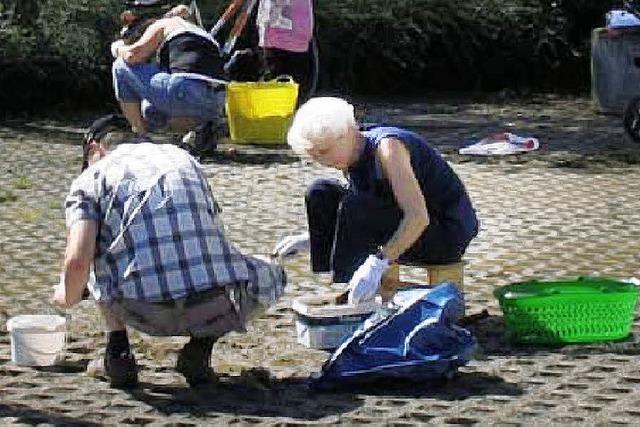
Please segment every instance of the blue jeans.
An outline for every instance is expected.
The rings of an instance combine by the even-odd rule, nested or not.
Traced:
[[[333,270],[333,281],[337,283],[348,282],[355,271],[370,254],[375,253],[379,245],[385,244],[397,229],[403,217],[402,210],[395,204],[389,204],[371,194],[353,193],[333,179],[318,179],[308,189],[305,198],[310,238],[311,267],[313,272],[325,272]],[[400,256],[399,262],[410,264],[445,264],[459,261],[473,237],[478,234],[478,225],[475,212],[468,198],[465,194],[456,205],[448,207],[440,216],[431,215],[428,227],[414,244]]]
[[[150,130],[160,129],[166,126],[170,118],[191,118],[200,123],[211,121],[218,121],[224,104],[225,91],[223,87],[214,87],[205,81],[194,79],[178,74],[172,74],[162,70],[154,63],[136,64],[132,65],[128,64],[121,58],[117,58],[112,65],[112,71],[113,85],[116,99],[121,102],[140,102],[142,115]]]

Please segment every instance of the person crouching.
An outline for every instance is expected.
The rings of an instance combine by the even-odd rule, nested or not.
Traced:
[[[220,217],[220,211],[204,173],[197,161],[185,151],[171,144],[158,144],[137,140],[131,145],[126,138],[118,138],[113,129],[122,126],[123,117],[109,116],[97,121],[91,126],[83,144],[84,170],[73,182],[65,203],[67,229],[68,233],[63,274],[51,300],[60,306],[70,307],[80,302],[93,265],[96,280],[88,286],[106,323],[107,343],[103,361],[105,373],[114,387],[134,387],[137,383],[137,368],[126,330],[127,325],[150,335],[161,336],[189,335],[191,339],[180,352],[176,368],[192,387],[208,382],[214,377],[210,365],[212,346],[216,340],[230,331],[243,331],[250,314],[255,314],[257,308],[268,306],[282,294],[286,279],[282,267],[240,253],[226,238]]]
[[[274,254],[286,256],[310,247],[312,272],[333,272],[334,283],[349,283],[348,303],[356,304],[374,298],[380,286],[383,274],[392,263],[448,264],[460,260],[470,242],[478,234],[478,223],[473,206],[461,180],[437,151],[418,134],[398,127],[383,126],[357,127],[353,106],[343,99],[331,97],[310,98],[296,113],[287,136],[288,143],[296,153],[308,156],[322,164],[342,171],[346,178],[346,184],[336,179],[322,178],[312,183],[306,193],[308,232],[286,237],[274,249]]]

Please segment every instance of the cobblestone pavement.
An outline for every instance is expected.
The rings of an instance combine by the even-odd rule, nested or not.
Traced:
[[[17,314],[46,312],[48,289],[56,283],[64,236],[62,198],[80,166],[80,149],[69,144],[79,138],[77,124],[54,122],[13,122],[0,125],[0,424],[22,423],[83,424],[297,424],[365,423],[398,425],[431,424],[486,424],[563,423],[640,424],[640,348],[634,340],[613,344],[555,347],[515,347],[504,338],[502,315],[491,291],[498,286],[526,279],[603,275],[621,278],[640,277],[640,146],[623,139],[619,118],[595,115],[586,99],[539,98],[531,101],[495,104],[438,102],[383,104],[363,103],[363,118],[413,126],[443,151],[466,183],[482,220],[481,233],[468,249],[466,280],[468,314],[487,308],[490,316],[472,325],[481,346],[477,356],[457,377],[442,384],[407,384],[389,383],[332,393],[311,393],[304,382],[311,373],[318,371],[328,353],[306,349],[296,343],[291,301],[299,295],[322,292],[326,287],[309,273],[307,257],[287,262],[290,283],[286,297],[250,325],[248,334],[230,334],[215,345],[213,364],[221,379],[215,387],[193,392],[172,368],[183,338],[153,339],[134,333],[134,347],[141,366],[142,388],[128,392],[111,390],[106,383],[83,374],[88,361],[97,356],[103,345],[100,323],[90,301],[71,310],[70,337],[63,365],[47,369],[19,368],[10,362],[10,340],[4,320]],[[223,146],[217,156],[203,162],[222,208],[229,236],[243,251],[266,254],[280,237],[305,227],[302,193],[309,180],[332,172],[297,159],[287,149],[238,146],[235,154]],[[454,153],[467,138],[505,130],[533,133],[542,140],[541,151],[505,159],[462,158]],[[415,270],[404,273],[417,280]]]

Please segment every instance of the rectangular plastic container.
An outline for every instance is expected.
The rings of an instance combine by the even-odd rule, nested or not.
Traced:
[[[276,80],[264,82],[231,82],[227,87],[225,108],[228,119],[231,140],[240,143],[282,144],[286,142],[286,134],[291,123],[297,103],[298,91],[298,84],[289,79],[284,81]]]
[[[303,297],[294,300],[292,307],[296,315],[296,328],[298,342],[307,347],[317,349],[335,349],[361,327],[365,320],[371,316],[380,306],[375,302],[356,305],[340,304],[335,304],[335,295]]]
[[[535,281],[507,285],[495,290],[494,294],[499,301],[504,314],[505,324],[511,339],[516,342],[544,344],[610,341],[626,338],[630,334],[638,293],[637,287],[633,284],[600,278],[580,278],[574,281],[541,282]]]
[[[640,27],[630,27],[613,29],[597,28],[592,31],[591,50],[591,84],[592,100],[599,111],[605,113],[622,114],[626,104],[633,97],[640,94]]]

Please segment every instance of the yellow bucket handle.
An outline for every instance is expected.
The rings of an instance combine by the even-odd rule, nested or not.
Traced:
[[[278,76],[274,79],[272,81],[280,82],[285,83],[295,83],[295,81],[291,75],[288,75],[284,74]]]

